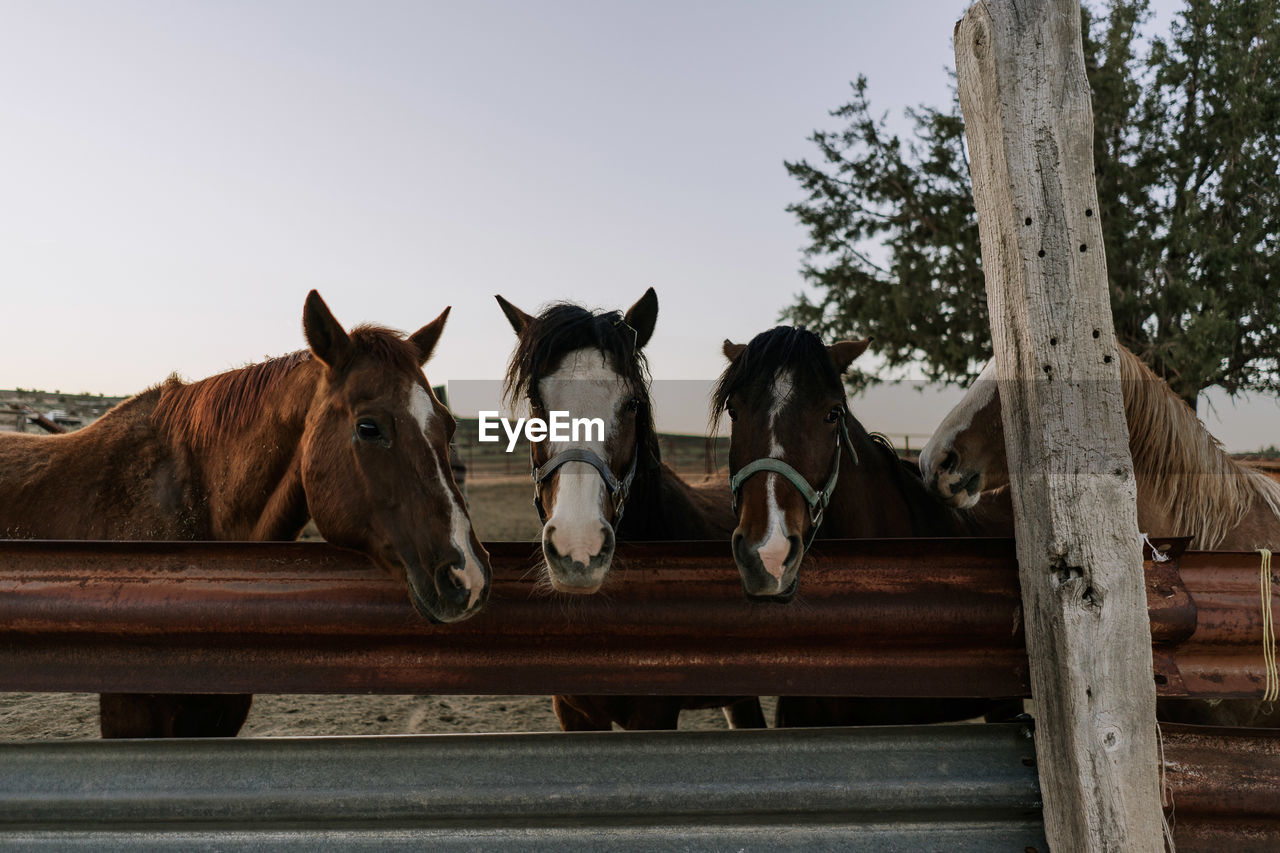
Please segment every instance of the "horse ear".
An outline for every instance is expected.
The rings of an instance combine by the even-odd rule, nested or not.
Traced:
[[[332,370],[340,369],[344,365],[351,354],[352,344],[349,336],[333,315],[316,290],[311,290],[307,297],[304,308],[303,323],[304,333],[310,349],[315,356]]]
[[[534,319],[531,315],[527,314],[505,299],[500,295],[494,295],[496,299],[516,334],[520,335]]]
[[[419,366],[425,365],[430,358],[443,332],[448,317],[452,307],[448,305],[437,318],[411,335],[409,339],[417,348],[419,355]]]
[[[746,345],[733,343],[730,339],[724,339],[722,347],[722,351],[724,355],[729,362],[734,362],[741,353],[746,349]]]
[[[852,362],[856,359],[866,350],[873,339],[869,338],[863,340],[853,341],[841,341],[827,347],[828,353],[838,373],[842,375],[847,371]]]
[[[626,313],[624,318],[626,323],[636,332],[635,348],[640,351],[650,339],[656,324],[658,309],[658,302],[655,290],[651,286],[644,294]]]

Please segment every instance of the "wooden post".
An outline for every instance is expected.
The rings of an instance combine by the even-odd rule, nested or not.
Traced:
[[[1159,851],[1162,841],[1150,627],[1146,613],[1133,472],[1127,437],[1093,168],[1093,122],[1082,51],[1078,0],[979,0],[956,27],[955,41],[960,99],[966,126],[1015,510],[1017,546],[1036,719],[1037,753],[1048,841],[1054,851]]]

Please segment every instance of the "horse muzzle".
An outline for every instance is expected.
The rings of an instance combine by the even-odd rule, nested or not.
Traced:
[[[471,617],[483,607],[488,598],[490,570],[478,561],[472,563],[455,550],[437,564],[433,570],[426,570],[419,561],[405,562],[410,601],[419,615],[436,624],[459,622]]]
[[[599,590],[610,567],[615,547],[615,536],[612,528],[607,524],[600,524],[598,531],[593,531],[587,542],[578,541],[579,537],[566,537],[558,535],[563,532],[552,521],[544,530],[542,545],[547,567],[548,580],[556,591],[573,594],[592,594]]]
[[[732,551],[738,568],[745,597],[752,602],[767,602],[786,603],[794,598],[798,589],[799,571],[804,551],[802,540],[798,535],[788,535],[783,542],[787,551],[780,561],[777,554],[763,555],[761,546],[748,544],[747,538],[743,533],[735,531],[732,543]]]

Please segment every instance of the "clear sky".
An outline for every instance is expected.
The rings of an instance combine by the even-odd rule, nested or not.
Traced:
[[[253,2],[0,0],[0,385],[122,394],[140,390],[174,371],[193,379],[301,347],[300,313],[307,290],[317,287],[343,322],[374,321],[411,331],[453,305],[449,328],[427,373],[434,382],[498,377],[513,340],[492,296],[500,292],[528,311],[560,297],[602,307],[626,307],[652,284],[660,294],[660,320],[648,353],[657,379],[710,378],[721,370],[720,342],[769,328],[801,285],[798,270],[804,234],[784,208],[799,195],[781,162],[813,154],[806,137],[847,97],[849,80],[867,73],[874,105],[896,117],[907,104],[946,102],[953,25],[967,4],[955,0],[731,2]]]

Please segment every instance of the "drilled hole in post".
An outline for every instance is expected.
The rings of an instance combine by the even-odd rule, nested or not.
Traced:
[[[1100,336],[1100,331],[1096,329],[1092,331],[1092,337],[1097,340]]]
[[[1087,209],[1086,209],[1085,213],[1086,217],[1090,217],[1094,214],[1091,208]]]
[[[1081,245],[1080,243],[1079,251],[1083,253],[1087,250],[1087,245],[1082,243]]]
[[[1110,364],[1112,360],[1112,356],[1108,355],[1104,357],[1104,363]]]
[[[1057,342],[1057,341],[1056,337],[1051,337],[1049,342],[1051,346],[1056,346]]]
[[[1024,224],[1028,226],[1032,224],[1032,218],[1028,217],[1024,220]]]
[[[1042,258],[1045,257],[1046,253],[1045,250],[1042,249],[1038,251],[1038,256]]]

